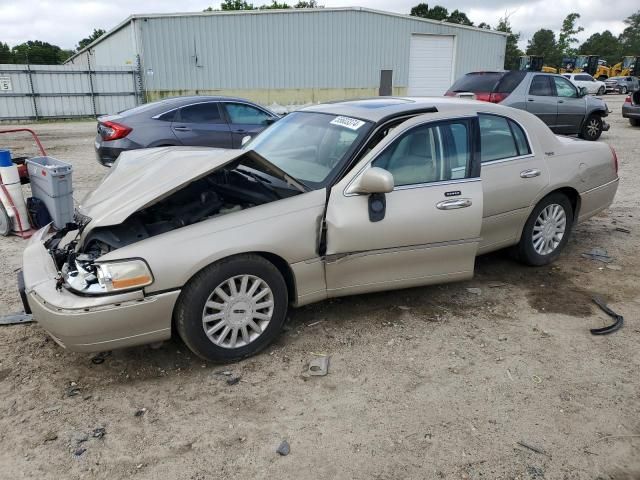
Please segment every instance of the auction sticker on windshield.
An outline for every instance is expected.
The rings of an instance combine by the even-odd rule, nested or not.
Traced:
[[[357,130],[365,124],[365,122],[360,120],[347,117],[343,116],[339,116],[330,122],[330,124],[336,125],[348,128],[352,130]]]

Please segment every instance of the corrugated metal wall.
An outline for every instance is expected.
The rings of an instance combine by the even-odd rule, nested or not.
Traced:
[[[190,91],[278,89],[347,89],[378,88],[381,69],[392,69],[394,87],[406,87],[408,82],[409,46],[412,33],[456,35],[454,77],[472,70],[502,69],[506,42],[504,35],[363,10],[327,10],[181,16],[161,16],[135,20],[141,40],[141,52],[146,90],[178,94]]]
[[[50,118],[67,118],[89,116],[112,113],[131,108],[139,103],[137,84],[137,70],[133,67],[115,67],[111,66],[104,70],[98,69],[89,72],[86,66],[72,65],[0,65],[0,77],[9,78],[10,89],[0,90],[0,121],[12,120]]]
[[[86,67],[89,58],[93,68],[98,68],[102,66],[122,66],[135,65],[137,52],[136,53],[134,31],[130,22],[118,30],[108,36],[105,40],[98,43],[94,46],[69,60],[67,64],[77,65]]]

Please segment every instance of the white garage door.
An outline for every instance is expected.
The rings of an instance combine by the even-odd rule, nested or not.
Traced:
[[[412,35],[410,45],[408,96],[442,96],[452,84],[454,36],[432,35]]]

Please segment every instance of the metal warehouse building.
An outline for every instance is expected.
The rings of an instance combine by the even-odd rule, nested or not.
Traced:
[[[345,98],[384,95],[442,95],[457,77],[472,70],[502,70],[507,36],[499,32],[356,7],[352,8],[302,9],[133,15],[71,58],[67,63],[98,68],[104,66],[137,65],[147,101],[168,96],[192,94],[230,95],[244,97],[263,104],[291,105]]]

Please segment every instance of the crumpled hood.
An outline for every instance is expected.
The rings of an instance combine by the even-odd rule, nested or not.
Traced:
[[[205,176],[213,171],[226,165],[240,156],[247,154],[247,150],[230,150],[205,147],[162,147],[128,151],[122,153],[116,162],[95,190],[87,195],[78,207],[79,213],[92,219],[85,229],[84,234],[97,227],[119,224],[135,212],[161,200],[191,182]]]

